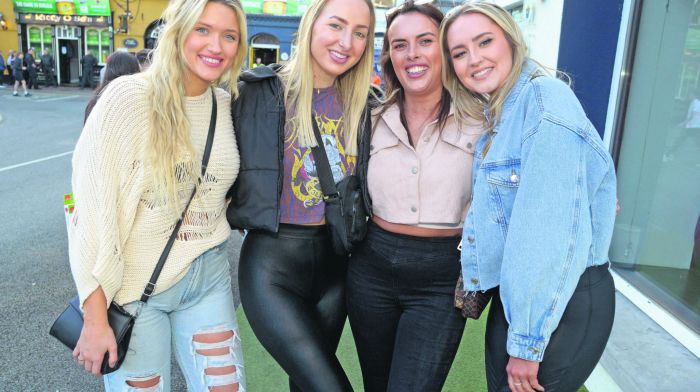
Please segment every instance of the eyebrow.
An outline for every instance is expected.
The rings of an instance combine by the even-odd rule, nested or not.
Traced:
[[[415,37],[419,39],[427,36],[431,36],[435,37],[436,36],[434,33],[430,32],[427,32],[419,34]],[[397,39],[393,39],[389,42],[392,44],[398,42],[405,42],[408,40],[404,38],[395,38]]]
[[[487,35],[494,34],[491,32],[485,32],[478,35],[472,39],[472,42],[478,41],[478,40]],[[464,44],[460,44],[451,48],[450,47],[450,52],[451,52],[457,49],[466,49],[466,47]]]
[[[345,19],[341,17],[337,16],[331,16],[327,19],[336,19],[343,23],[347,25],[349,25],[349,22]],[[357,28],[362,28],[369,29],[369,27],[365,25],[358,25]]]
[[[213,28],[213,26],[204,22],[197,22],[197,25],[199,25],[210,28]],[[238,30],[234,29],[226,29],[225,32],[233,32],[238,33]]]

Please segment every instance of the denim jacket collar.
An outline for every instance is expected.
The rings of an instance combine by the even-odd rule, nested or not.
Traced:
[[[534,62],[528,59],[524,64],[520,76],[512,88],[505,102],[501,113],[505,113],[509,111],[522,91],[524,87],[530,80],[532,74],[537,68]],[[486,119],[490,119],[490,115],[488,107],[484,107],[484,114]],[[499,129],[494,128],[493,132],[497,133]]]

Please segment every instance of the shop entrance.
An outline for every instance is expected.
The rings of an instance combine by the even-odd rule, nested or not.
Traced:
[[[76,39],[58,39],[58,46],[59,67],[60,71],[59,78],[61,84],[74,83],[79,83],[79,41]]]
[[[260,59],[260,64],[265,65],[271,64],[279,62],[279,54],[280,50],[279,41],[275,36],[265,33],[260,33],[251,38],[251,42],[249,56],[249,67],[253,68],[257,62],[257,59]]]

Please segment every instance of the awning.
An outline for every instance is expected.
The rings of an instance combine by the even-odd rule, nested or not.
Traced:
[[[103,16],[107,17],[111,16],[109,0],[13,0],[16,13],[33,14],[43,14],[73,16]]]

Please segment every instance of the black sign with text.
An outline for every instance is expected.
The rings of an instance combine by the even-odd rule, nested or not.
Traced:
[[[25,24],[50,25],[63,25],[86,26],[107,26],[111,25],[111,17],[99,16],[69,15],[41,14],[33,13],[24,13],[19,15],[19,23]]]

